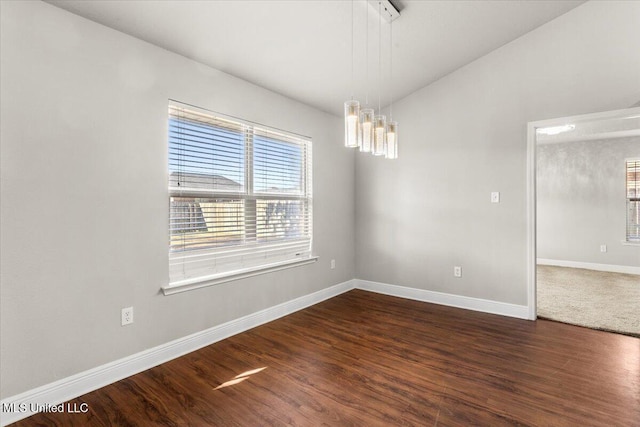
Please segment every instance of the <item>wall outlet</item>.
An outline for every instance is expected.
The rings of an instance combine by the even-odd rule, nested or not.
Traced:
[[[330,268],[333,269],[335,269],[336,263],[335,264],[335,259],[332,259],[330,264]]]
[[[601,245],[600,246],[600,252],[605,253],[607,252],[607,245],[603,245],[605,244]]]
[[[133,307],[126,307],[128,308],[123,308],[121,312],[121,326],[132,324],[134,320],[133,319]]]
[[[460,266],[454,266],[454,277],[461,277],[462,275],[462,270]]]
[[[492,192],[491,195],[491,203],[499,203],[500,201],[500,192]]]

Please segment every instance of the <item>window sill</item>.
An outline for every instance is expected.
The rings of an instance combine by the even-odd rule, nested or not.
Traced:
[[[165,296],[228,282],[276,271],[292,268],[308,264],[315,263],[318,259],[317,255],[308,258],[291,260],[250,268],[201,277],[183,280],[178,282],[175,282],[161,288]]]
[[[622,245],[631,246],[640,246],[640,241],[621,241]]]

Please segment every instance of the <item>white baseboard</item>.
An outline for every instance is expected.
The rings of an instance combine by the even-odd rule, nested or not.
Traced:
[[[353,279],[246,316],[138,353],[2,400],[0,425],[4,426],[34,414],[29,408],[57,405],[115,382],[234,335],[295,312],[353,289],[360,289],[398,297],[477,311],[525,319],[528,318],[528,307],[524,306],[431,291],[375,282]],[[23,412],[19,408],[27,408]]]
[[[30,409],[45,405],[57,405],[158,365],[229,337],[300,310],[353,289],[356,281],[350,280],[243,317],[135,354],[95,368],[2,400],[0,410],[1,417],[0,425],[5,426],[34,414]]]
[[[413,288],[356,279],[356,288],[398,297],[443,305],[476,311],[524,319],[529,319],[529,310],[527,305],[519,305],[476,298],[444,293]]]
[[[594,263],[559,260],[545,259],[537,258],[537,265],[545,265],[566,267],[586,269],[599,271],[631,274],[640,275],[640,267],[627,266],[621,265],[602,264]]]

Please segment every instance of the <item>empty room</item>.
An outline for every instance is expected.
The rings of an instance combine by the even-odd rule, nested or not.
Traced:
[[[640,1],[524,1],[300,0],[204,1],[0,0],[0,397],[2,426],[469,426],[640,426]]]

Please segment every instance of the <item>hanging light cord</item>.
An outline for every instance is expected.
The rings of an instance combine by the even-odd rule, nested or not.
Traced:
[[[378,100],[379,114],[382,114],[381,107],[381,95],[382,75],[382,54],[381,56],[382,45],[381,22],[382,18],[381,9],[381,2],[379,2],[379,77]]]
[[[390,107],[389,108],[390,121],[392,121],[393,94],[393,36],[393,20],[391,20],[389,24],[390,30],[389,44],[390,46],[389,51],[390,49],[389,59],[390,63],[389,80]]]
[[[352,57],[351,66],[351,100],[355,99],[354,98],[355,85],[354,70],[354,0],[351,0],[351,59]]]
[[[368,61],[369,45],[369,36],[368,38],[369,30],[369,18],[368,7],[365,7],[366,23],[365,36],[366,34],[365,51],[365,57],[366,79],[366,85],[365,104],[368,108],[369,102],[369,65]]]

